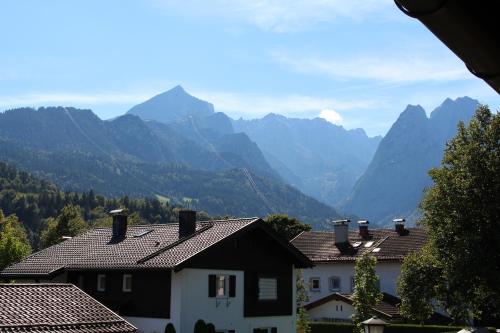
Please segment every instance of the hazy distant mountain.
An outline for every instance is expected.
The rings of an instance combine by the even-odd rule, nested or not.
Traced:
[[[464,96],[455,100],[447,99],[427,117],[424,109],[420,106],[409,105],[402,113],[382,140],[372,161],[364,174],[357,183],[352,193],[343,209],[347,212],[354,212],[360,216],[382,224],[387,223],[396,217],[404,216],[413,218],[418,215],[416,210],[421,199],[425,188],[431,185],[431,180],[428,174],[430,168],[438,166],[442,158],[446,141],[450,139],[456,134],[458,121],[463,121],[467,122],[474,114],[480,102]]]
[[[240,119],[232,122],[235,130],[247,133],[252,140],[256,142],[273,168],[288,182],[308,194],[328,204],[335,205],[348,196],[357,179],[362,175],[369,163],[380,141],[380,137],[369,138],[362,129],[346,130],[342,126],[337,126],[321,118],[309,119],[301,119],[289,118],[275,114],[270,114],[260,119],[250,120]]]
[[[311,198],[278,180],[255,143],[251,142],[245,134],[225,134],[193,125],[206,142],[192,140],[193,134],[185,135],[182,127],[150,121],[146,122],[134,115],[125,115],[109,121],[103,121],[90,111],[59,107],[35,109],[29,108],[10,110],[0,114],[0,159],[43,178],[51,180],[64,189],[78,191],[93,189],[102,194],[113,196],[129,195],[133,197],[146,196],[156,196],[165,197],[174,202],[181,202],[185,198],[193,199],[193,207],[204,210],[213,215],[233,215],[238,216],[255,215],[264,216],[272,212],[286,213],[318,226],[330,218],[338,216],[334,209]]]

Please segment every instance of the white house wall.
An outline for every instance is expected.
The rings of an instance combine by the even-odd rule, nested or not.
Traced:
[[[324,319],[330,319],[332,318],[344,320],[351,320],[354,310],[351,305],[341,301],[332,300],[332,301],[326,303],[312,309],[308,311],[309,318],[314,321],[320,321]]]
[[[329,295],[334,292],[330,290],[329,281],[329,277],[336,276],[340,278],[340,290],[335,291],[341,293],[351,293],[351,278],[354,274],[354,263],[316,263],[313,268],[305,269],[303,271],[304,280],[308,285],[311,278],[316,277],[320,278],[320,291],[311,291],[308,286],[307,291],[310,302],[314,301]],[[381,291],[394,295],[396,295],[397,287],[396,286],[398,277],[400,273],[400,263],[396,262],[378,262],[376,270],[380,278],[380,285]]]
[[[233,329],[240,333],[252,333],[254,328],[265,327],[277,327],[279,333],[295,332],[295,315],[287,316],[251,317],[244,317],[244,271],[197,269],[184,269],[172,275],[172,288],[180,288],[180,326],[176,325],[176,329],[181,332],[192,332],[196,321],[201,318],[206,322],[210,322],[214,324],[217,330],[224,330]],[[211,274],[223,274],[236,276],[236,298],[220,299],[208,297],[208,276]],[[172,313],[173,315],[179,305],[172,303]],[[295,301],[295,273],[294,276],[294,293],[293,298]],[[295,305],[294,303],[293,314],[295,314]]]

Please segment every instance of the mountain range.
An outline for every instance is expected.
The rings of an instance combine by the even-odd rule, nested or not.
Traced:
[[[408,105],[382,140],[369,166],[357,183],[342,208],[345,212],[355,212],[359,216],[368,218],[376,222],[380,225],[390,223],[393,218],[406,217],[409,222],[413,222],[418,218],[419,213],[417,208],[426,188],[433,184],[427,172],[432,168],[438,166],[442,158],[446,142],[456,134],[459,120],[467,123],[474,114],[479,102],[468,97],[463,97],[455,100],[447,99],[427,117],[425,110],[420,105]]]
[[[316,228],[325,228],[327,220],[341,216],[334,207],[346,214],[364,217],[376,223],[384,223],[396,216],[413,216],[424,188],[431,184],[427,172],[429,168],[438,165],[446,141],[454,135],[458,121],[470,119],[479,102],[468,98],[447,100],[428,117],[420,106],[408,106],[385,137],[368,137],[362,129],[347,130],[322,119],[295,119],[273,114],[254,120],[232,119],[222,112],[216,112],[212,104],[190,95],[179,85],[133,107],[125,115],[108,120],[102,120],[90,110],[61,107],[22,108],[0,112],[0,159],[55,183],[64,190],[85,191],[92,189],[107,196],[155,197],[177,203],[188,203],[194,208],[207,211],[210,215],[264,216],[270,213],[286,213],[312,224]]]

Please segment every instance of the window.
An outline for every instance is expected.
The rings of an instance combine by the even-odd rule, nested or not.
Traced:
[[[354,276],[351,276],[351,292],[354,292],[355,285],[355,281]]]
[[[270,328],[270,327],[268,328],[257,328],[253,329],[253,333],[277,333],[277,328],[275,327]]]
[[[258,283],[259,292],[258,293],[258,299],[261,300],[277,300],[277,279],[275,278],[259,278]]]
[[[340,277],[337,276],[333,276],[329,278],[329,287],[330,291],[334,292],[339,291],[340,291]]]
[[[101,291],[101,292],[106,290],[106,275],[104,274],[98,274],[97,277],[97,291]]]
[[[310,291],[320,291],[321,289],[320,282],[320,278],[318,277],[313,277],[312,279],[311,277],[309,283]]]
[[[132,290],[132,275],[130,274],[125,274],[123,275],[122,288],[123,292],[131,292]]]
[[[79,276],[78,274],[78,281],[77,283],[79,288],[82,289],[84,288],[84,276],[80,274]]]
[[[216,297],[227,297],[228,285],[227,287],[228,281],[227,276],[225,275],[218,275],[216,278]]]
[[[236,275],[220,275],[210,274],[208,277],[208,291],[209,297],[225,298],[232,297],[236,297]]]

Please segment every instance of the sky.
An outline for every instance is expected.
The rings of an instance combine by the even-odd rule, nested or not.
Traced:
[[[32,107],[58,105],[90,108],[104,120],[123,114],[134,105],[180,84],[191,94],[213,103],[216,109],[234,118],[258,118],[272,112],[292,117],[309,118],[320,117],[346,128],[363,128],[370,135],[384,135],[407,104],[421,104],[429,113],[447,97],[471,96],[495,110],[500,108],[500,96],[485,83],[468,72],[464,64],[419,22],[406,16],[389,0],[72,0],[1,0],[0,5],[0,111],[25,105]]]

